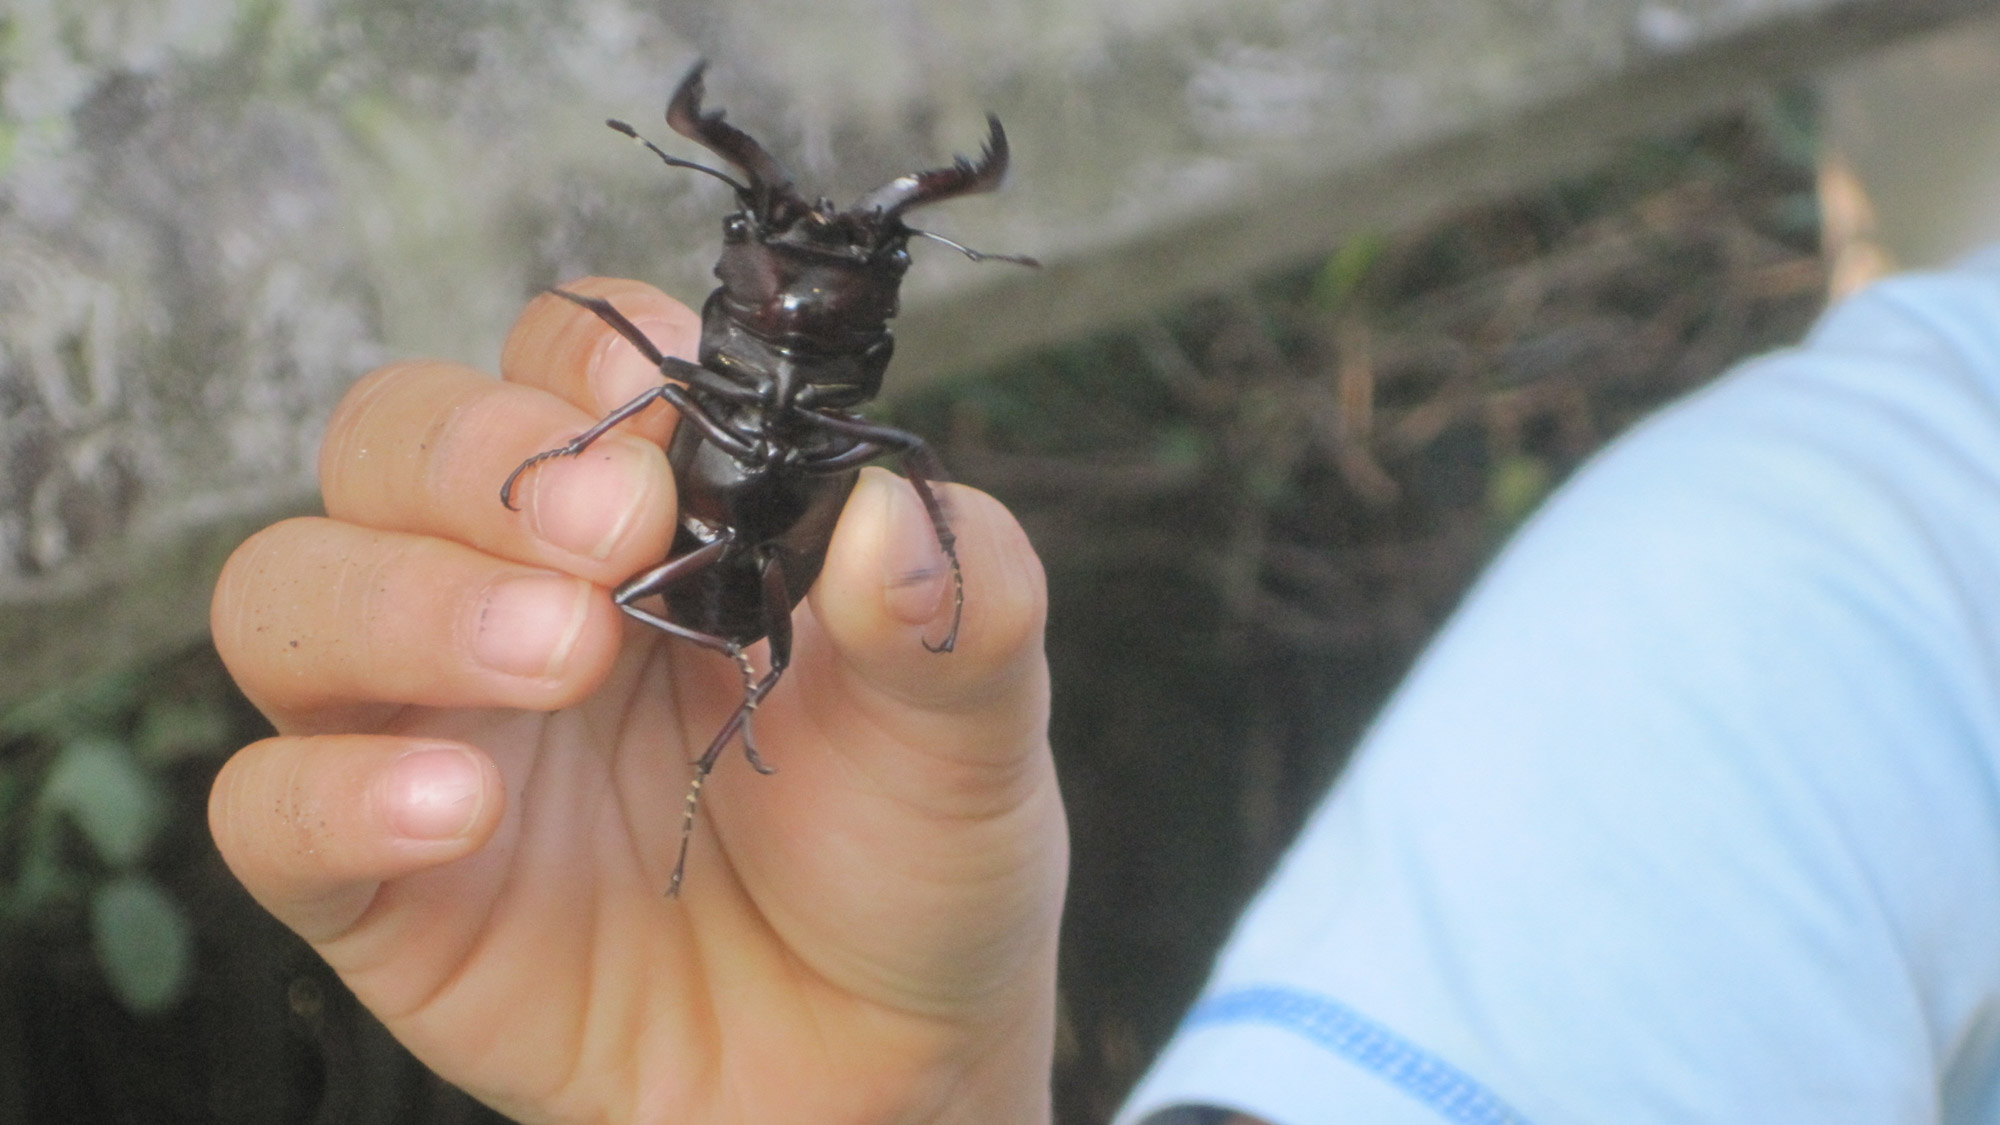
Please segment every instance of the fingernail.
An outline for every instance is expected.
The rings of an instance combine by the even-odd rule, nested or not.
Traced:
[[[885,509],[883,560],[885,605],[895,618],[914,624],[924,624],[936,618],[943,607],[948,575],[947,563],[933,525],[919,497],[907,481],[884,475],[873,479],[870,486],[880,488]]]
[[[411,751],[394,761],[384,784],[392,829],[405,838],[436,841],[453,839],[465,835],[479,818],[484,796],[484,771],[471,752],[459,747],[435,747]]]
[[[609,556],[646,505],[652,502],[655,474],[647,463],[652,454],[636,440],[608,434],[576,457],[554,458],[538,467],[531,504],[531,519],[537,534],[550,543],[574,554],[600,560]]]
[[[537,574],[507,579],[490,588],[478,609],[472,646],[475,657],[486,666],[509,675],[545,679],[559,675],[587,620],[591,587],[580,580],[549,574]]]

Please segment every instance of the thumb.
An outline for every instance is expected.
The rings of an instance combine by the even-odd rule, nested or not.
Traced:
[[[964,577],[963,617],[952,652],[926,648],[947,634],[954,597],[932,522],[910,484],[882,470],[868,470],[852,492],[812,596],[810,622],[795,663],[802,690],[790,698],[824,738],[828,753],[795,755],[753,802],[761,831],[731,833],[732,861],[761,888],[768,919],[799,950],[842,950],[839,958],[805,958],[833,979],[901,1008],[964,1016],[1051,966],[1067,865],[1067,836],[1048,739],[1048,678],[1042,643],[1046,596],[1042,569],[1020,526],[997,500],[965,487],[941,489]],[[719,821],[747,807],[740,802],[717,816]]]
[[[362,916],[383,882],[444,864],[480,849],[498,825],[505,800],[504,784],[490,757],[459,742],[374,735],[281,736],[249,745],[225,764],[210,794],[210,830],[226,863],[259,903],[307,940],[319,945],[341,936]]]
[[[1043,570],[1023,531],[1007,510],[990,496],[962,486],[937,487],[962,573],[962,619],[957,576],[949,565],[930,517],[912,485],[880,468],[864,470],[840,522],[812,598],[813,615],[844,657],[845,669],[874,689],[921,710],[959,718],[967,712],[1019,709],[1026,695],[1045,693],[1042,642],[1047,600]],[[934,651],[948,635],[954,642],[950,653]]]

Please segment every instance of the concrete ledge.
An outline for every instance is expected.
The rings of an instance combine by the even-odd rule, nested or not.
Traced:
[[[1969,15],[2000,11],[1991,0],[1921,0],[1902,4],[1793,5],[1794,12],[1679,51],[1635,59],[1630,69],[1609,69],[1580,86],[1532,91],[1446,132],[1357,161],[1330,154],[1313,169],[1247,170],[1212,210],[1173,218],[1115,243],[1074,232],[1089,252],[1031,247],[1051,264],[1045,276],[991,278],[972,293],[947,293],[913,311],[899,332],[901,380],[985,365],[1027,348],[1097,329],[1287,262],[1330,251],[1353,235],[1408,226],[1465,203],[1599,166],[1625,141],[1712,113],[1785,81],[1800,79]],[[1906,143],[1895,148],[1904,180],[1923,180],[1922,163]]]
[[[314,457],[324,416],[358,374],[395,356],[438,355],[491,367],[513,312],[538,288],[582,272],[639,275],[696,304],[707,291],[725,193],[699,176],[673,174],[602,129],[602,117],[627,117],[681,153],[696,154],[652,121],[679,70],[700,53],[713,58],[711,97],[821,189],[840,198],[977,144],[986,108],[1002,115],[1016,144],[1015,179],[1001,195],[942,206],[922,221],[970,245],[1043,257],[1038,275],[922,250],[908,290],[893,389],[1108,325],[1169,301],[1498,190],[1590,165],[1621,138],[1683,120],[1767,84],[2000,5],[1997,0],[1363,0],[1213,5],[1186,0],[900,5],[838,11],[806,0],[659,6],[604,0],[544,9],[338,0],[304,8],[212,1],[148,7],[45,6],[6,15],[0,53],[0,582],[1,700],[197,636],[218,562],[249,528],[312,507]]]

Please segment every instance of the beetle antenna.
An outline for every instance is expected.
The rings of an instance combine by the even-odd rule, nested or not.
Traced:
[[[1001,254],[978,251],[930,231],[910,229],[909,234],[935,241],[959,252],[973,262],[994,261],[1013,263],[1033,268],[1040,268],[1041,264],[1038,259],[1024,255]]]
[[[638,133],[631,125],[617,119],[607,119],[606,125],[642,145],[670,166],[698,171],[716,178],[729,185],[742,197],[750,196],[750,189],[727,174],[709,166],[672,156]]]

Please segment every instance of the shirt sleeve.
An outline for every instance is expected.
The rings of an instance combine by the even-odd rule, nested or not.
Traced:
[[[1801,347],[1750,364],[1629,434],[1562,488],[1503,553],[1405,683],[1221,954],[1205,992],[1118,1120],[1134,1125],[1171,1106],[1216,1105],[1282,1124],[1593,1122],[1932,1123],[2000,1120],[2000,358],[2000,254],[1950,272],[1885,282],[1829,314]]]

